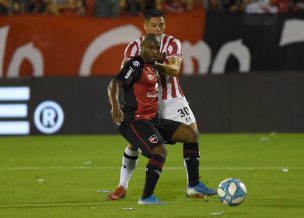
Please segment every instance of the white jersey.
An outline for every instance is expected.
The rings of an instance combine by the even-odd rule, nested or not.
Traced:
[[[170,76],[161,74],[160,76],[159,89],[158,95],[159,99],[166,100],[177,98],[183,98],[184,94],[181,88],[178,77]],[[174,56],[179,57],[177,58],[182,58],[182,52],[181,45],[180,41],[172,36],[164,34],[163,33],[161,40],[160,52],[163,53],[167,53],[167,57]],[[143,40],[143,37],[140,38],[130,43],[125,50],[124,54],[124,58],[130,58],[134,56],[139,55],[140,51],[140,45]]]

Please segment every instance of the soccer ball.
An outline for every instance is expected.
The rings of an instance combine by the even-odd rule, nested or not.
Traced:
[[[242,203],[244,200],[247,193],[247,191],[246,187],[242,181],[236,178],[227,178],[220,183],[218,189],[217,188],[217,193],[221,202],[224,204],[231,206],[236,206]]]

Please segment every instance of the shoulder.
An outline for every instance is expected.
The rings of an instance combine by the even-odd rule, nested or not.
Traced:
[[[168,57],[170,56],[174,56],[181,57],[182,55],[182,46],[180,40],[176,38],[173,36],[164,34],[163,37],[162,46],[163,44],[163,51],[166,51],[168,55]]]
[[[143,37],[142,37],[140,38],[139,38],[129,43],[127,47],[137,46],[141,46],[140,45],[143,40]]]
[[[131,58],[127,63],[128,65],[133,67],[134,68],[138,68],[136,69],[142,68],[144,67],[144,63],[143,59],[139,56],[135,56]]]
[[[130,71],[138,73],[140,73],[144,67],[144,63],[145,64],[143,60],[140,56],[135,56],[133,57],[127,61],[125,65],[124,65],[122,70],[125,71]]]
[[[136,56],[134,57],[133,57],[125,63],[125,64],[120,71],[120,72],[116,78],[117,79],[123,81],[124,84],[128,86],[134,82],[136,82],[141,76],[143,70],[144,64],[144,63],[141,57],[140,56]]]
[[[128,58],[133,57],[139,54],[140,48],[141,43],[143,39],[143,37],[140,38],[135,40],[130,43],[129,43],[124,52],[124,58]]]
[[[166,43],[172,44],[181,45],[181,44],[180,40],[175,37],[170,35],[164,34],[163,37],[163,42]]]

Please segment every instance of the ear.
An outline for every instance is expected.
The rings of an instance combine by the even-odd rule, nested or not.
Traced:
[[[147,33],[148,27],[147,26],[147,22],[145,22],[143,23],[144,29]]]

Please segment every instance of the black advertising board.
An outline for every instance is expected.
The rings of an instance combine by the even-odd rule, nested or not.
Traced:
[[[304,81],[304,74],[300,72],[289,72],[273,73],[266,72],[262,73],[196,76],[186,76],[180,77],[183,89],[191,108],[195,115],[201,133],[212,132],[224,133],[235,132],[304,132],[304,91],[303,87]],[[66,134],[118,134],[117,126],[112,121],[107,94],[107,87],[111,78],[107,77],[55,77],[53,78],[10,79],[0,80],[0,135],[43,135]]]
[[[0,135],[30,135],[45,134],[49,135],[56,134],[103,134],[118,133],[116,126],[112,123],[106,88],[111,78],[104,77],[100,78],[92,77],[81,78],[81,77],[50,77],[48,78],[32,78],[27,80],[9,79],[0,81]]]

